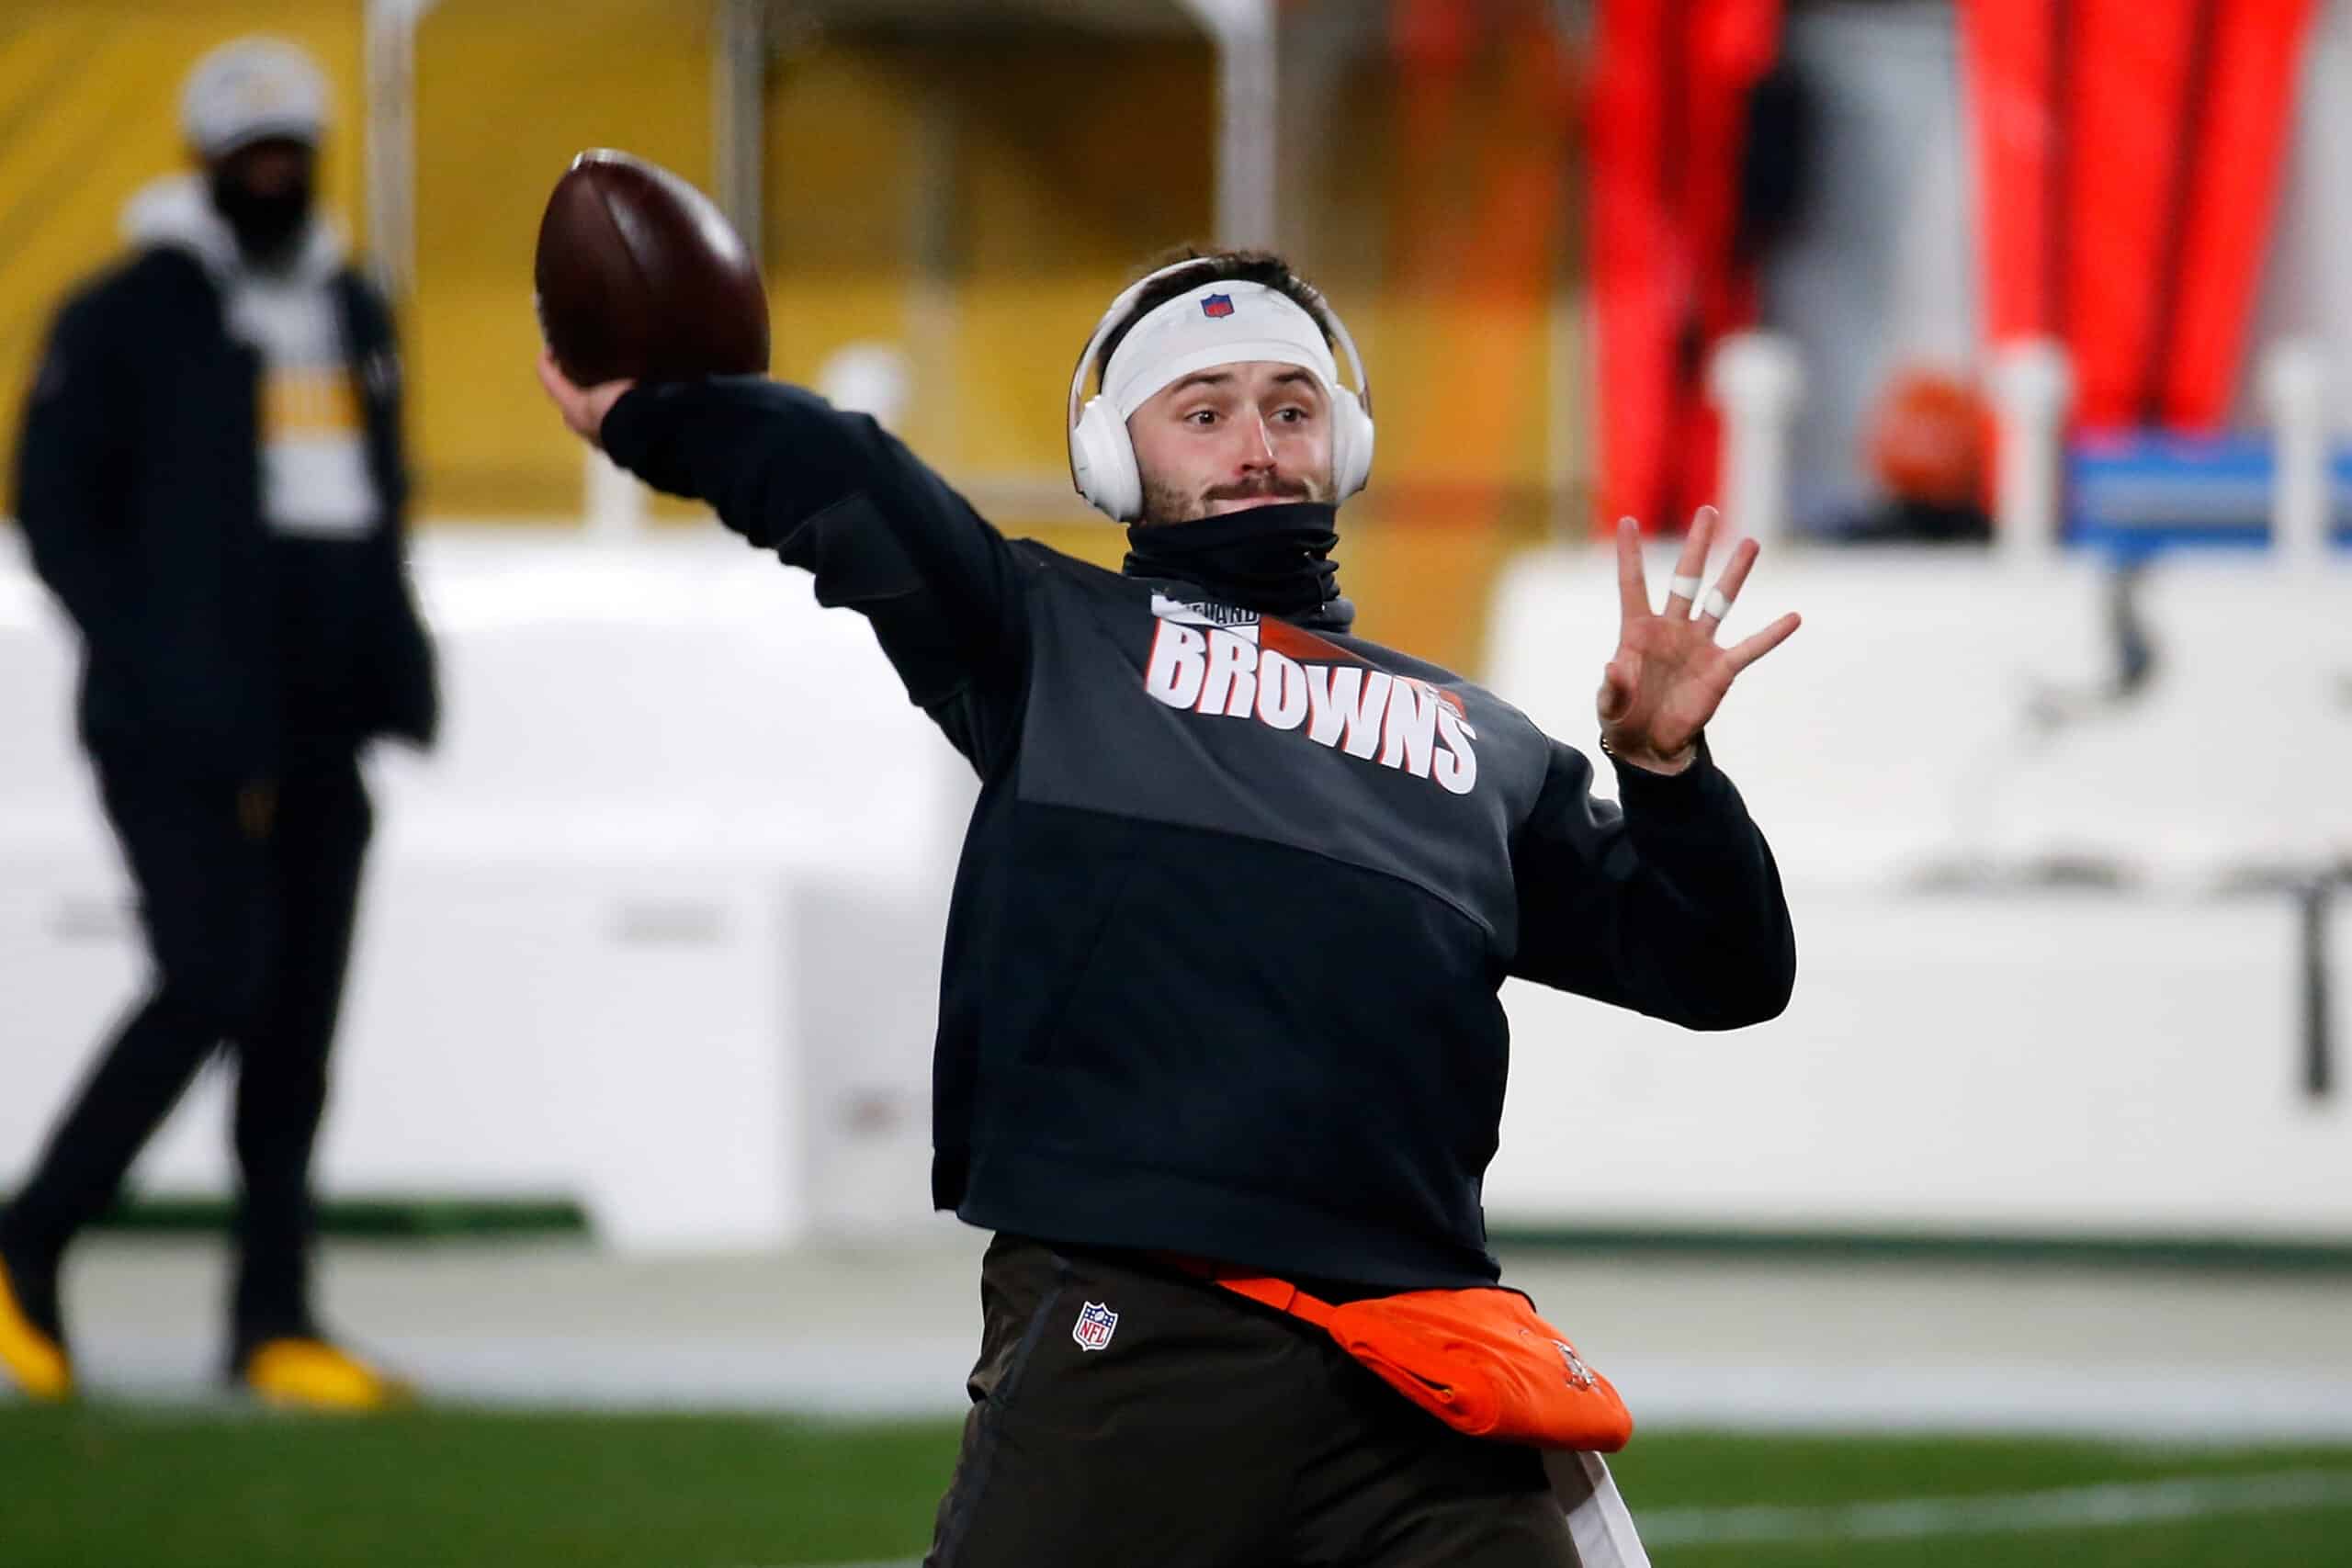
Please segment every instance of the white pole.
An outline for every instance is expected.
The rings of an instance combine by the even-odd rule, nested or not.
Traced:
[[[414,39],[417,26],[434,0],[368,0],[364,19],[363,186],[369,253],[384,289],[396,302],[405,299],[415,284]]]
[[[586,449],[583,475],[583,514],[588,536],[605,540],[632,537],[643,528],[647,514],[647,489],[633,476],[612,462],[600,449],[591,446]]]
[[[713,91],[712,96],[713,186],[717,202],[743,240],[756,265],[762,258],[763,232],[763,153],[766,52],[765,9],[762,0],[716,0],[713,33]]]
[[[1276,32],[1272,0],[1183,0],[1186,7],[1217,44],[1219,69],[1219,131],[1216,220],[1218,243],[1230,247],[1264,247],[1275,244],[1277,122]]]
[[[2063,489],[2063,436],[2073,391],[2071,364],[2064,345],[2052,338],[2010,340],[1996,348],[1989,384],[1999,436],[1996,509],[1996,547],[2010,561],[2040,560],[2053,553],[2060,540]]]
[[[2263,397],[2273,423],[2274,469],[2270,512],[2272,553],[2282,565],[2317,566],[2325,559],[2330,526],[2328,377],[2324,352],[2309,340],[2287,340],[2274,344],[2264,357],[2259,374]]]
[[[1552,500],[1551,538],[1564,544],[1590,536],[1591,457],[1587,445],[1597,420],[1593,369],[1589,350],[1593,305],[1588,290],[1555,284],[1551,291],[1548,315],[1547,439],[1547,484]]]
[[[1764,542],[1781,538],[1789,532],[1788,457],[1790,431],[1804,391],[1802,356],[1788,337],[1764,331],[1732,334],[1721,341],[1709,366],[1708,385],[1711,399],[1724,413],[1724,437],[1719,493],[1730,537],[1751,536]]]

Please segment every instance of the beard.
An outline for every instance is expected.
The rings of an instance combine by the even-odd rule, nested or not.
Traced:
[[[1137,525],[1159,525],[1198,521],[1212,515],[1211,507],[1218,502],[1250,500],[1285,502],[1331,502],[1335,487],[1328,478],[1266,475],[1252,480],[1216,487],[1197,493],[1173,483],[1145,476],[1142,512]]]

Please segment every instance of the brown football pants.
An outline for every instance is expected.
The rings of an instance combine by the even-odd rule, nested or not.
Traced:
[[[1464,1437],[1397,1394],[1316,1329],[1199,1280],[1129,1259],[1000,1235],[982,1266],[983,1337],[956,1472],[940,1509],[927,1568],[1578,1568],[1566,1522],[1536,1450]]]

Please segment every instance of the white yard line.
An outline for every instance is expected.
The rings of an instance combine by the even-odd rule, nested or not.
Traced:
[[[2288,1472],[2264,1474],[2119,1483],[1968,1497],[1915,1498],[1831,1506],[1689,1507],[1634,1512],[1644,1540],[1651,1544],[1733,1543],[1842,1540],[1899,1540],[1956,1535],[2028,1533],[2352,1505],[2352,1472]]]
[[[1832,1506],[1699,1506],[1634,1513],[1645,1545],[1749,1544],[1797,1541],[1912,1540],[1943,1536],[2018,1534],[2352,1506],[2352,1472],[2298,1471],[2250,1475],[2120,1483],[1968,1497],[1913,1498]],[[830,1565],[826,1568],[921,1568],[919,1557]]]

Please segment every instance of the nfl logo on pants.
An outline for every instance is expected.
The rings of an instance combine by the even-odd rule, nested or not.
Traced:
[[[1098,1351],[1108,1348],[1120,1315],[1102,1303],[1084,1303],[1072,1330],[1072,1337],[1083,1351]]]

